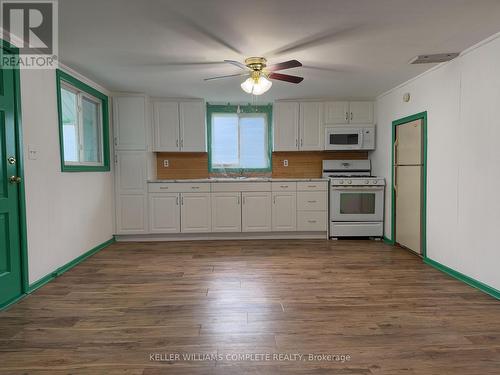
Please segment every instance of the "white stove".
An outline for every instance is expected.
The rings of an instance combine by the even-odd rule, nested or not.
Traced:
[[[330,204],[329,209],[330,237],[334,238],[341,237],[383,237],[384,200],[385,178],[371,176],[371,165],[370,160],[324,160],[323,165],[323,178],[330,178]]]

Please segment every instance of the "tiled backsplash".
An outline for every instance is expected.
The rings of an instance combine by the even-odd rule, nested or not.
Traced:
[[[246,174],[253,176],[270,176],[278,178],[314,178],[321,177],[322,171],[322,160],[363,159],[367,159],[369,154],[365,151],[319,151],[315,152],[274,152],[272,155],[272,173]],[[220,174],[209,174],[208,169],[208,153],[188,153],[173,152],[169,153],[157,153],[157,179],[182,179],[205,178],[212,176],[220,176]],[[284,166],[284,160],[288,160],[288,167]],[[168,168],[164,163],[168,159]]]

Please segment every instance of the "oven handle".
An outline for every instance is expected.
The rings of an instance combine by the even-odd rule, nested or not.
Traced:
[[[385,188],[385,186],[332,186],[331,189],[337,191],[341,190],[350,191],[354,190],[371,191],[383,191]]]

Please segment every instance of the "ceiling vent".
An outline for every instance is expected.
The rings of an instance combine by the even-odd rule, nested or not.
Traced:
[[[417,64],[436,63],[440,63],[449,61],[459,56],[459,53],[441,53],[439,54],[420,55],[412,59],[409,63],[412,64]]]

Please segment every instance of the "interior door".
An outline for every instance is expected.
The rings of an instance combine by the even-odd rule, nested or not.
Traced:
[[[422,162],[423,128],[422,119],[410,122],[396,126],[396,137],[394,147],[394,175],[395,183],[394,187],[395,199],[395,242],[419,254],[422,254],[422,203],[423,169]]]
[[[23,294],[22,293],[19,215],[19,185],[21,181],[18,175],[18,154],[16,148],[14,77],[13,69],[1,69],[0,74],[0,190],[0,307]]]

